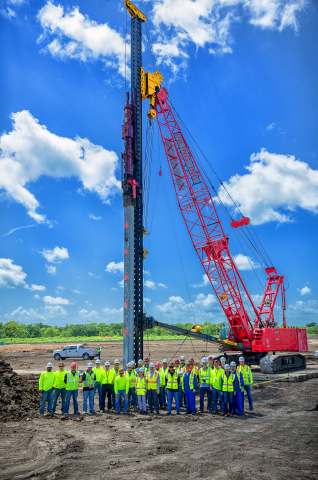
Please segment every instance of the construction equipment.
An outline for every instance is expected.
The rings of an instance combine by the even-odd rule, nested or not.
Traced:
[[[226,340],[220,332],[220,338],[204,335],[194,326],[190,331],[156,321],[143,315],[142,330],[156,326],[185,335],[218,344],[223,352],[235,351],[227,355],[229,360],[234,358],[236,350],[244,352],[246,363],[259,364],[264,373],[302,368],[306,365],[305,356],[298,354],[276,355],[276,352],[303,352],[308,350],[306,329],[287,328],[285,314],[285,295],[284,276],[278,274],[275,268],[270,265],[266,267],[267,281],[260,307],[256,307],[229,250],[229,236],[225,234],[212,196],[208,188],[198,163],[188,144],[175,114],[166,88],[162,86],[163,78],[158,70],[153,74],[147,72],[140,66],[140,88],[135,101],[140,97],[144,100],[149,99],[150,105],[148,117],[151,122],[156,117],[179,207],[195,250],[230,326]],[[283,327],[278,328],[275,318],[275,308],[279,299],[281,300],[283,316]],[[242,215],[241,220],[232,220],[231,225],[234,229],[249,227],[250,219]],[[243,295],[246,295],[255,317],[252,323],[243,302]],[[128,9],[129,12],[137,18],[138,12]],[[140,22],[147,18],[141,13]]]

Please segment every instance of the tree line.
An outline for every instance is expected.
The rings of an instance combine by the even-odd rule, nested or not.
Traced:
[[[11,321],[4,324],[0,322],[0,338],[41,338],[64,337],[123,337],[123,323],[109,323],[111,324],[102,323],[76,324],[54,327],[40,323],[28,324],[28,325],[14,321]],[[223,324],[214,324],[206,322],[200,325],[203,333],[217,337]],[[177,333],[155,327],[144,334],[152,337],[164,337],[175,336]],[[308,335],[318,335],[318,325],[315,321],[306,325]],[[189,323],[177,323],[173,325],[189,330],[194,325]]]
[[[123,337],[123,323],[109,323],[111,324],[102,323],[76,324],[54,327],[40,323],[28,324],[28,325],[14,321],[4,323],[0,323],[0,338],[41,338],[64,337]],[[222,325],[223,324],[212,324],[207,322],[200,325],[205,333],[211,335],[217,335]],[[147,331],[150,337],[175,336],[176,333],[165,330],[156,327]],[[189,323],[177,323],[175,326],[190,330],[193,324]]]

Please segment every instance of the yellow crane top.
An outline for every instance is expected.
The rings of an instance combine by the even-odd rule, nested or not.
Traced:
[[[148,19],[147,18],[130,0],[125,0],[124,3],[124,4],[127,9],[129,13],[132,17],[133,19],[136,15],[137,16],[142,20],[140,21],[144,22]]]

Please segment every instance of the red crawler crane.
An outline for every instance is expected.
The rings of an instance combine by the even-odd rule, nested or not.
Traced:
[[[223,342],[222,350],[229,350],[229,342],[232,350],[242,350],[251,363],[259,363],[263,372],[270,372],[305,367],[305,357],[301,355],[275,355],[275,352],[295,352],[308,351],[306,329],[287,328],[285,317],[285,299],[284,276],[277,274],[276,269],[272,267],[265,270],[268,276],[265,290],[260,308],[255,306],[229,250],[229,238],[224,232],[212,197],[193,155],[188,145],[169,103],[167,89],[157,86],[155,94],[148,95],[146,90],[145,98],[150,98],[151,108],[148,114],[149,118],[157,117],[158,123],[179,207],[194,247],[217,298],[230,325],[227,342]],[[277,328],[274,316],[274,308],[279,295],[281,296],[283,315],[283,328]],[[240,285],[244,289],[256,317],[252,325],[243,303]],[[237,228],[249,224],[249,219],[243,216],[242,219],[231,223],[232,227]],[[160,327],[175,330],[175,327],[155,322]],[[151,77],[158,76],[158,71]],[[273,355],[266,354],[273,351]]]

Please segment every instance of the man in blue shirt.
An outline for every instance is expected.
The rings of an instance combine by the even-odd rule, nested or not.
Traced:
[[[194,372],[190,370],[190,365],[188,362],[185,366],[186,370],[183,376],[183,380],[184,390],[186,402],[187,411],[186,414],[191,414],[191,412],[194,416],[196,413],[195,395],[197,386],[197,376]]]

